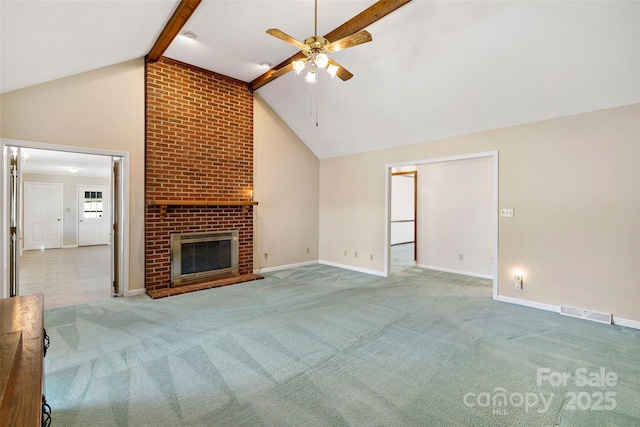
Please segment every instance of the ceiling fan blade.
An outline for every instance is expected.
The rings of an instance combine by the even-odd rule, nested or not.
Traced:
[[[345,68],[335,61],[331,59],[330,58],[328,63],[329,65],[333,65],[338,67],[336,74],[341,80],[346,81],[353,77],[353,74],[347,70]]]
[[[306,45],[278,29],[269,29],[265,32],[275,37],[292,45],[301,50],[307,47]]]
[[[328,52],[335,52],[346,49],[365,43],[372,41],[372,36],[368,31],[365,30],[352,34],[334,42],[330,43],[327,49]]]

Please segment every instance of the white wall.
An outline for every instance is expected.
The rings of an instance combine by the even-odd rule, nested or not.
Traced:
[[[485,277],[493,277],[493,268],[492,261],[495,237],[493,198],[493,160],[490,156],[477,158],[418,165],[418,257],[417,264],[422,267]]]

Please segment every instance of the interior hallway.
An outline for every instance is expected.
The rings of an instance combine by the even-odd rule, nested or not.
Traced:
[[[95,301],[111,297],[111,265],[110,254],[111,246],[106,245],[62,249],[34,250],[24,251],[19,260],[19,294],[44,293],[45,297],[45,309],[60,307]]]

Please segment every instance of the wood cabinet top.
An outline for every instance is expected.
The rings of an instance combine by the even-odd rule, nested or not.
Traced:
[[[0,299],[0,335],[2,339],[0,355],[0,376],[4,384],[1,391],[0,412],[0,426],[40,426],[42,417],[44,322],[44,294],[33,294],[10,298]]]

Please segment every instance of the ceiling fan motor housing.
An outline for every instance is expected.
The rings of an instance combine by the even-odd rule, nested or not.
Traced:
[[[324,52],[328,46],[329,42],[326,38],[318,36],[313,36],[305,39],[304,44],[313,50],[317,52]]]

